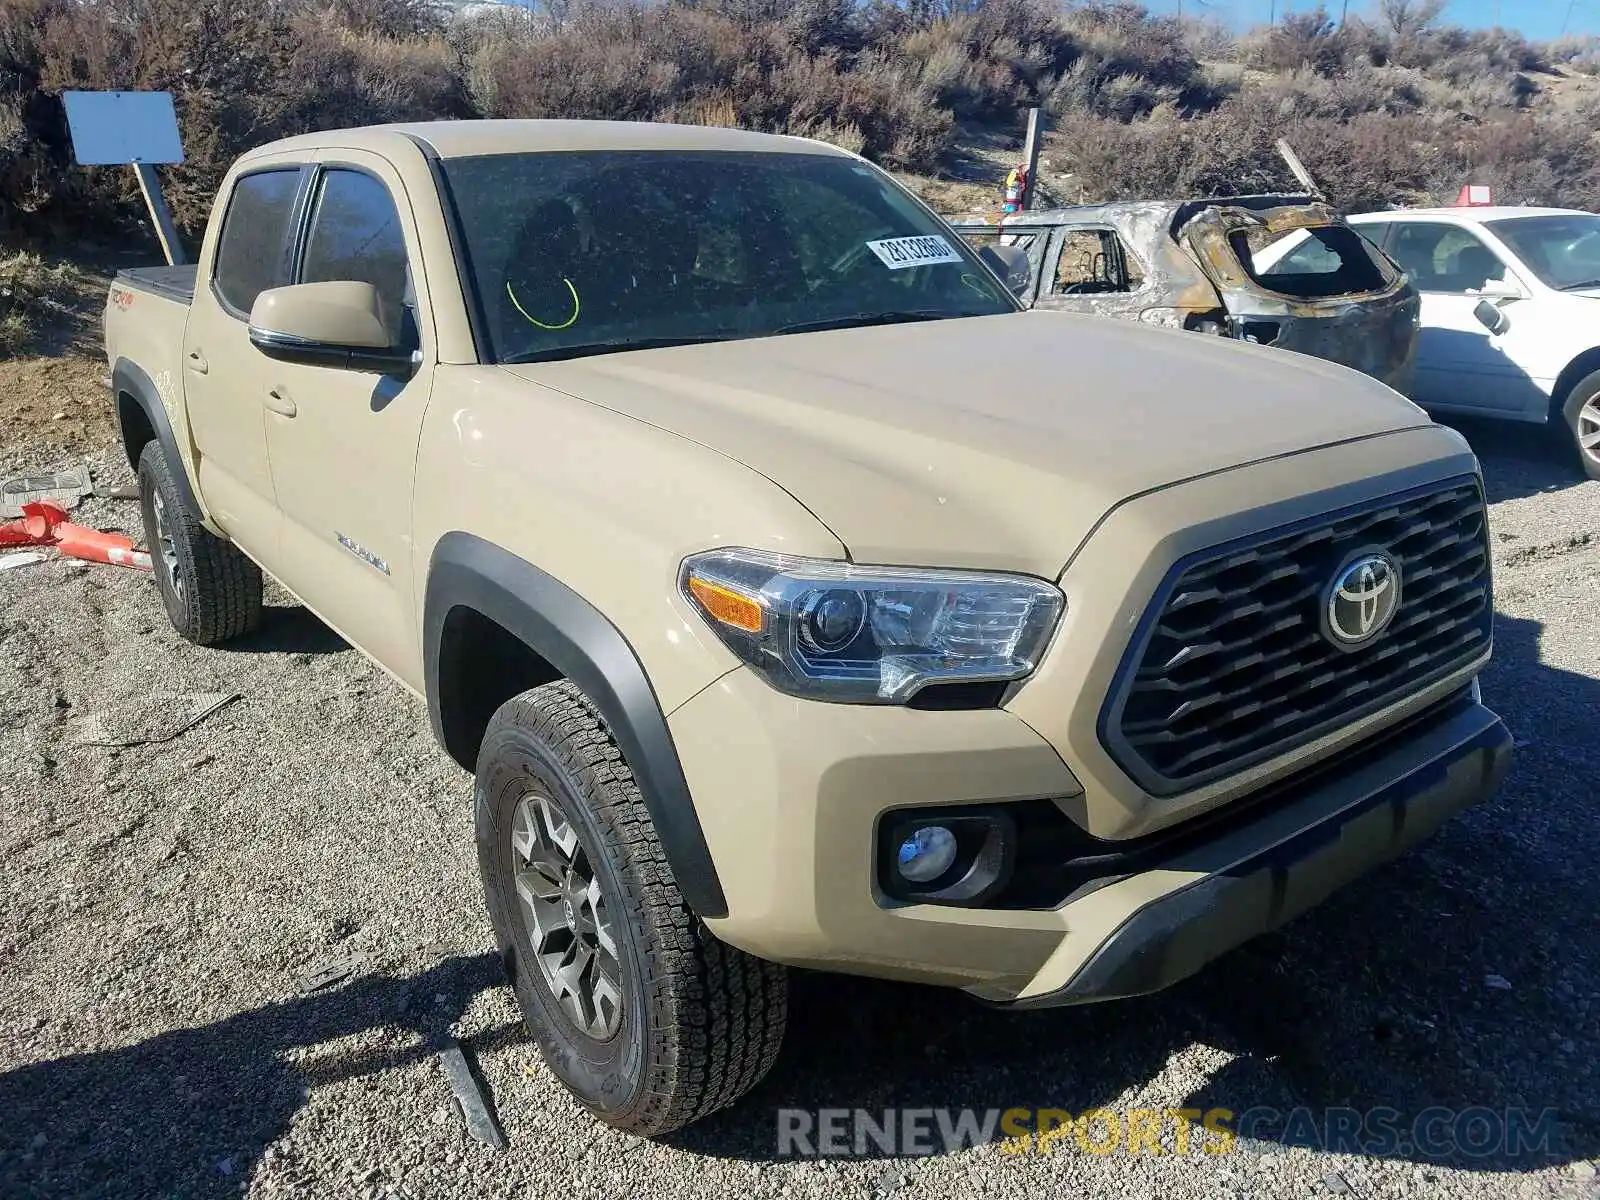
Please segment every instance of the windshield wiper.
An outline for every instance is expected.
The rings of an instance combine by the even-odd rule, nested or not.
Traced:
[[[1600,279],[1592,279],[1590,280],[1561,285],[1559,290],[1566,291],[1571,291],[1592,288],[1600,288]]]
[[[727,340],[735,335],[727,331],[704,335],[642,338],[555,347],[501,360],[502,364],[508,365],[555,361],[613,353],[708,343]]]
[[[968,315],[933,309],[900,310],[871,313],[857,313],[839,317],[793,323],[778,327],[771,332],[778,335],[823,331],[884,324],[919,322]]]

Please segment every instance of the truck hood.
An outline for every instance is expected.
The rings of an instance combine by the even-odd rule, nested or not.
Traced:
[[[1308,357],[1197,335],[1058,313],[1034,312],[750,339],[506,367],[518,377],[584,399],[701,443],[759,472],[789,492],[830,528],[856,562],[1019,570],[1053,579],[1103,515],[1121,500],[1193,478],[1329,444],[1429,424],[1421,410],[1371,378]]]

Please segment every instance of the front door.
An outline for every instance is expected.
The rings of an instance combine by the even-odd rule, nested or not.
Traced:
[[[211,517],[240,547],[258,559],[275,557],[279,515],[268,459],[264,410],[259,399],[266,359],[248,342],[248,315],[258,293],[287,279],[288,232],[304,169],[290,164],[241,175],[233,187],[210,258],[199,265],[195,293],[185,327],[183,354],[183,393],[196,455],[196,474]]]
[[[283,583],[320,616],[415,688],[423,687],[412,608],[411,506],[417,446],[432,379],[433,336],[409,198],[397,171],[377,156],[353,151],[325,151],[315,182],[295,282],[357,281],[372,283],[381,297],[395,343],[417,349],[420,366],[407,377],[269,360],[263,383],[271,471],[284,515],[279,558]]]
[[[1412,396],[1422,405],[1444,411],[1483,412],[1506,414],[1540,410],[1547,401],[1519,360],[1521,344],[1538,333],[1516,300],[1503,306],[1510,325],[1502,334],[1493,334],[1474,314],[1487,284],[1508,283],[1521,286],[1500,256],[1465,227],[1440,222],[1394,221],[1384,247],[1408,274],[1421,294],[1421,321]]]

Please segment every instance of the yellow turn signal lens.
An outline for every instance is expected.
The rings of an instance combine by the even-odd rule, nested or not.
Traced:
[[[757,602],[734,590],[691,576],[688,582],[688,589],[709,615],[724,624],[754,634],[760,634],[764,627],[764,610]]]

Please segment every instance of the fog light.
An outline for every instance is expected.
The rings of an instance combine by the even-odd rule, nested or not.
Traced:
[[[957,852],[957,843],[954,833],[942,826],[926,826],[915,830],[898,848],[897,865],[899,874],[909,882],[920,884],[929,883],[943,875],[954,863]]]

